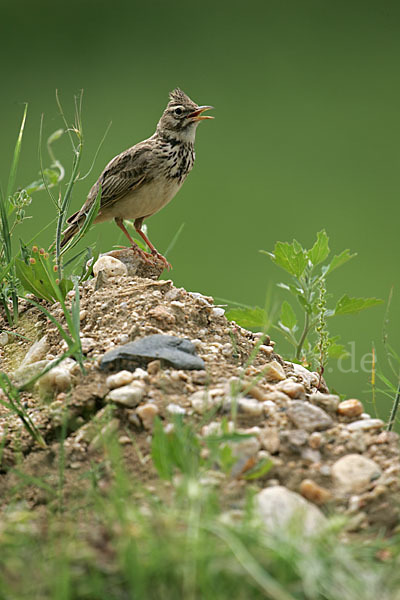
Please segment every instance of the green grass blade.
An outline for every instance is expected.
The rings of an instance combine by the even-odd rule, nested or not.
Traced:
[[[167,248],[165,252],[164,251],[164,256],[166,256],[171,252],[173,248],[176,244],[182,232],[185,225],[185,223],[182,223],[175,234]]]
[[[16,178],[21,148],[22,140],[26,119],[28,106],[26,103],[19,133],[14,151],[13,159],[9,176],[7,188],[7,200],[12,195],[15,185]]]
[[[71,240],[60,252],[60,256],[70,250],[77,245],[80,240],[85,236],[91,226],[93,222],[96,217],[100,207],[101,193],[101,185],[100,187],[95,201],[92,205],[87,215],[82,227],[76,235]]]

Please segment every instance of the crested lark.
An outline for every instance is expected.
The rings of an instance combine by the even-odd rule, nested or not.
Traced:
[[[170,269],[170,264],[156,249],[141,229],[144,219],[150,217],[166,205],[177,193],[193,166],[195,157],[194,148],[195,135],[197,126],[201,120],[213,118],[201,114],[212,106],[200,106],[193,102],[179,87],[170,93],[170,100],[152,136],[118,155],[109,162],[90,191],[86,201],[80,210],[67,220],[70,225],[63,233],[62,247],[79,231],[91,206],[95,201],[101,185],[100,209],[94,221],[96,223],[114,219],[117,225],[124,233],[132,245],[132,249],[138,253],[147,261],[152,255],[163,261],[166,267]],[[134,225],[136,230],[146,243],[152,253],[143,252],[134,241],[124,226],[123,219],[134,219]]]

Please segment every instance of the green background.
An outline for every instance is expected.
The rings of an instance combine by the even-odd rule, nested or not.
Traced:
[[[215,105],[215,120],[201,123],[197,134],[195,168],[173,202],[148,222],[150,237],[160,251],[165,250],[182,222],[186,225],[169,258],[174,267],[171,276],[177,286],[262,307],[269,289],[275,302],[283,299],[284,292],[275,287],[282,274],[258,249],[271,250],[277,240],[297,240],[310,247],[317,231],[326,228],[335,254],[348,247],[359,255],[330,278],[333,295],[388,297],[391,286],[396,285],[389,326],[392,343],[399,349],[399,253],[400,57],[400,3],[395,1],[307,0],[227,2],[131,1],[4,1],[0,2],[1,119],[0,178],[4,189],[24,101],[30,104],[18,181],[23,186],[37,178],[39,164],[37,151],[40,117],[43,112],[45,136],[62,126],[55,103],[55,88],[59,91],[66,113],[73,119],[73,95],[84,89],[83,121],[85,140],[82,174],[88,169],[109,121],[113,123],[90,176],[75,188],[73,210],[78,209],[104,165],[122,150],[151,135],[167,101],[168,92],[179,84],[197,103]],[[360,361],[375,342],[380,365],[386,371],[381,342],[384,305],[352,317],[338,317],[331,330],[342,335],[343,342],[355,342],[355,373],[344,373],[335,367],[327,376],[329,384],[348,396],[369,400],[369,374],[360,368]],[[19,230],[26,241],[55,214],[46,193],[36,195],[30,211],[34,218]],[[105,251],[121,240],[114,223],[97,225],[89,235]],[[67,167],[72,162],[66,139],[60,140],[54,148]],[[42,246],[51,241],[50,229],[40,240]],[[285,343],[278,343],[278,352],[287,353]],[[378,402],[388,404],[381,394]]]

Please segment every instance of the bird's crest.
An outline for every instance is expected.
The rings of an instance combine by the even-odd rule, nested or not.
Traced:
[[[192,100],[179,88],[175,88],[174,90],[170,92],[169,96],[170,100],[170,104],[194,104]]]

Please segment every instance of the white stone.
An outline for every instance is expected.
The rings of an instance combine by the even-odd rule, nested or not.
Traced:
[[[292,529],[297,530],[304,536],[314,535],[323,529],[327,521],[320,510],[297,493],[293,492],[282,486],[273,486],[263,490],[256,495],[256,504],[259,513],[268,531],[277,534],[282,534],[283,530],[288,530]]]
[[[135,370],[133,373],[133,380],[138,380],[142,381],[147,380],[149,379],[149,375],[147,371],[139,367],[135,369]]]
[[[347,429],[352,432],[357,431],[363,431],[373,429],[379,429],[384,426],[384,422],[379,419],[364,419],[362,420],[358,420],[351,423],[347,425]]]
[[[205,437],[212,436],[218,436],[225,432],[223,432],[221,422],[213,421],[208,424],[203,426],[201,430],[201,435]],[[229,421],[226,427],[227,431],[231,433],[235,430],[235,426],[233,422]]]
[[[67,391],[71,386],[71,378],[69,370],[64,365],[58,365],[53,368],[38,380],[38,387],[40,396],[44,398],[57,393]]]
[[[21,364],[20,368],[44,359],[49,349],[49,345],[46,334],[44,336],[35,342],[30,348],[24,358]]]
[[[124,386],[132,382],[134,378],[134,376],[132,372],[125,370],[119,372],[108,376],[106,380],[106,384],[110,390]]]
[[[106,399],[107,400],[126,407],[132,408],[138,405],[141,401],[143,397],[144,393],[143,386],[135,384],[125,385],[125,386],[114,389],[107,394]]]
[[[268,345],[261,344],[259,347],[259,351],[263,353],[268,356],[271,356],[272,352],[273,354],[274,349],[272,346]]]
[[[114,257],[105,255],[99,258],[96,262],[93,267],[93,272],[96,277],[100,271],[103,271],[106,275],[111,276],[127,276],[128,273],[126,265],[122,262]]]
[[[261,416],[263,413],[263,407],[262,403],[258,402],[256,399],[246,398],[239,398],[238,403],[237,402],[239,412],[244,413],[250,416]]]
[[[214,307],[213,309],[212,307],[211,313],[213,317],[220,317],[224,316],[225,312],[226,311],[222,308],[218,307]]]
[[[212,407],[214,403],[208,391],[206,390],[200,390],[193,393],[189,398],[191,404],[195,411],[199,414],[203,414]]]
[[[332,469],[332,477],[335,485],[338,491],[344,493],[359,493],[367,490],[371,484],[372,481],[376,479],[381,475],[381,471],[379,467],[374,461],[359,454],[350,454],[342,457],[333,464]]]
[[[310,388],[318,386],[319,381],[319,377],[318,373],[311,372],[303,366],[296,363],[292,363],[294,373],[303,380],[306,385]]]
[[[171,414],[179,414],[183,415],[186,414],[186,409],[174,403],[169,403],[166,408],[167,411]]]
[[[8,333],[4,331],[0,333],[0,346],[4,346],[8,343],[9,339]]]

